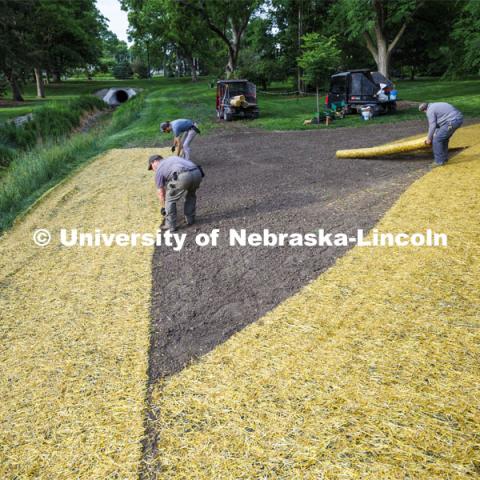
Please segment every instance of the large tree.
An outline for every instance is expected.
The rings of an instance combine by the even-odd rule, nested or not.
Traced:
[[[35,33],[39,46],[45,54],[44,67],[53,73],[55,81],[60,81],[61,75],[71,68],[83,67],[87,69],[98,63],[102,53],[102,45],[101,34],[105,27],[105,20],[96,7],[95,0],[73,0],[66,2],[59,2],[55,0],[37,0],[35,14],[36,18],[35,25]]]
[[[44,96],[43,83],[43,70],[52,71],[57,80],[70,67],[84,67],[96,63],[101,53],[100,42],[100,32],[104,25],[104,20],[96,8],[94,0],[73,0],[66,2],[60,2],[56,0],[24,0],[20,1],[0,0],[0,65],[11,86],[14,100],[22,100],[19,84],[19,80],[26,75],[27,71],[34,71],[37,81],[38,96]]]
[[[251,20],[244,41],[245,45],[240,54],[239,65],[238,71],[240,76],[259,84],[266,90],[269,84],[274,80],[283,80],[285,77],[285,71],[283,63],[283,59],[280,55],[273,27],[273,21],[272,17],[258,16]]]
[[[154,57],[154,62],[160,59],[166,74],[184,75],[189,72],[192,76],[192,80],[196,80],[197,71],[217,70],[218,58],[226,54],[226,49],[219,39],[207,26],[203,18],[196,9],[187,7],[182,3],[176,0],[122,0],[122,7],[127,11],[130,25],[129,33],[135,42],[133,49],[136,53],[145,52],[150,58]]]
[[[480,0],[468,0],[465,2],[457,2],[456,8],[459,14],[456,20],[452,22],[453,26],[451,36],[451,51],[452,56],[450,65],[452,73],[467,73],[480,74]]]
[[[32,19],[31,12],[34,6],[34,0],[27,0],[20,2],[13,2],[10,0],[0,0],[0,69],[4,74],[11,88],[13,101],[24,101],[20,89],[20,81],[24,72],[28,67],[30,58],[29,57],[32,46],[31,29],[31,25]]]
[[[211,54],[209,50],[209,40],[211,40],[212,34],[203,21],[194,10],[185,8],[182,4],[174,0],[148,0],[144,1],[132,0],[123,0],[122,5],[129,12],[130,34],[135,41],[135,51],[143,50],[147,52],[149,57],[152,51],[158,55],[159,45],[163,51],[167,61],[164,62],[164,67],[168,67],[173,60],[174,68],[177,72],[185,70],[183,64],[187,64],[192,76],[192,80],[196,80],[200,57],[204,58]]]
[[[458,15],[459,7],[462,2],[442,2],[440,6],[438,0],[426,0],[422,7],[416,12],[414,21],[410,23],[397,47],[392,55],[391,68],[396,72],[408,73],[412,81],[417,74],[426,75],[443,75],[449,68],[451,57],[447,52],[452,51],[453,44],[450,37],[444,33],[452,30],[452,21]]]
[[[269,13],[276,31],[275,40],[278,46],[279,52],[286,77],[296,76],[296,84],[297,88],[300,92],[304,92],[303,72],[297,60],[302,53],[303,36],[310,33],[316,33],[323,34],[330,22],[327,18],[328,9],[331,4],[331,0],[271,0],[271,6]]]
[[[255,12],[263,2],[260,0],[175,0],[189,10],[195,12],[204,20],[209,29],[217,35],[227,48],[228,52],[228,61],[226,67],[226,75],[229,79],[236,71],[243,38],[250,20]]]
[[[389,72],[390,61],[393,53],[409,24],[412,20],[416,11],[424,0],[341,0],[333,5],[331,14],[343,16],[346,28],[352,38],[362,37],[365,44],[375,61],[378,71],[387,76]]]

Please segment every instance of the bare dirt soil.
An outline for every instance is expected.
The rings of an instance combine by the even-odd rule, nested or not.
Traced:
[[[205,167],[206,176],[198,192],[197,224],[192,227],[180,224],[179,233],[188,233],[183,250],[176,252],[165,246],[157,247],[153,257],[152,326],[149,375],[151,382],[180,370],[188,363],[209,351],[280,303],[328,268],[351,247],[230,247],[226,238],[230,229],[261,233],[265,229],[278,233],[307,233],[322,228],[327,232],[356,234],[357,229],[371,229],[403,191],[415,180],[427,171],[432,160],[430,155],[417,156],[413,159],[341,160],[335,158],[336,149],[368,147],[424,132],[425,122],[412,121],[391,125],[370,125],[363,128],[292,132],[269,132],[228,127],[209,136],[198,136],[193,143],[193,160]],[[220,228],[219,247],[198,247],[194,241],[195,235],[202,232],[210,233],[213,228]]]

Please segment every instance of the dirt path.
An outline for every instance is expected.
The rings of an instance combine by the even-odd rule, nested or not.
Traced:
[[[264,228],[276,233],[306,233],[322,227],[327,232],[355,233],[357,229],[369,230],[408,186],[428,170],[431,160],[429,155],[411,160],[337,160],[334,154],[337,149],[371,146],[423,132],[424,122],[404,122],[394,126],[388,125],[314,132],[269,132],[233,130],[195,139],[194,149],[195,161],[205,166],[207,176],[199,192],[198,225],[193,229],[183,229],[188,235],[185,248],[177,253],[166,247],[157,247],[153,260],[152,314],[153,330],[150,358],[150,381],[181,370],[185,364],[207,352],[284,300],[329,267],[346,251],[347,247],[329,247],[322,250],[305,247],[228,247],[226,240],[227,230],[244,228],[251,232],[262,232]],[[209,231],[219,227],[221,235],[218,248],[202,248],[195,245],[194,234]]]

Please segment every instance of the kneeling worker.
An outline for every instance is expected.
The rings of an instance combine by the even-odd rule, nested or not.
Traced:
[[[174,135],[174,144],[172,147],[172,152],[176,152],[177,156],[181,154],[185,159],[189,160],[191,151],[190,145],[196,135],[200,133],[200,131],[197,127],[197,123],[188,119],[178,119],[176,120],[163,122],[160,126],[161,131],[167,133],[173,131]]]
[[[450,104],[443,102],[435,103],[423,103],[419,106],[419,110],[426,113],[429,125],[428,134],[424,144],[432,145],[435,166],[440,166],[445,164],[448,160],[448,148],[449,140],[453,133],[463,124],[463,117],[462,113]]]
[[[157,194],[162,206],[162,213],[165,217],[165,224],[162,228],[174,231],[177,229],[177,202],[183,197],[185,197],[184,210],[185,219],[187,224],[191,225],[195,222],[196,204],[196,191],[200,185],[204,175],[201,167],[186,159],[176,156],[172,156],[165,159],[159,155],[152,155],[148,160],[148,170],[153,170],[155,173],[155,181],[157,188]]]

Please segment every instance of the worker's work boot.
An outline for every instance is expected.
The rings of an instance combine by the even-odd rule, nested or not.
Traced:
[[[172,227],[166,224],[162,224],[164,225],[161,225],[160,230],[163,232],[168,231],[175,232],[177,231],[177,227]]]

